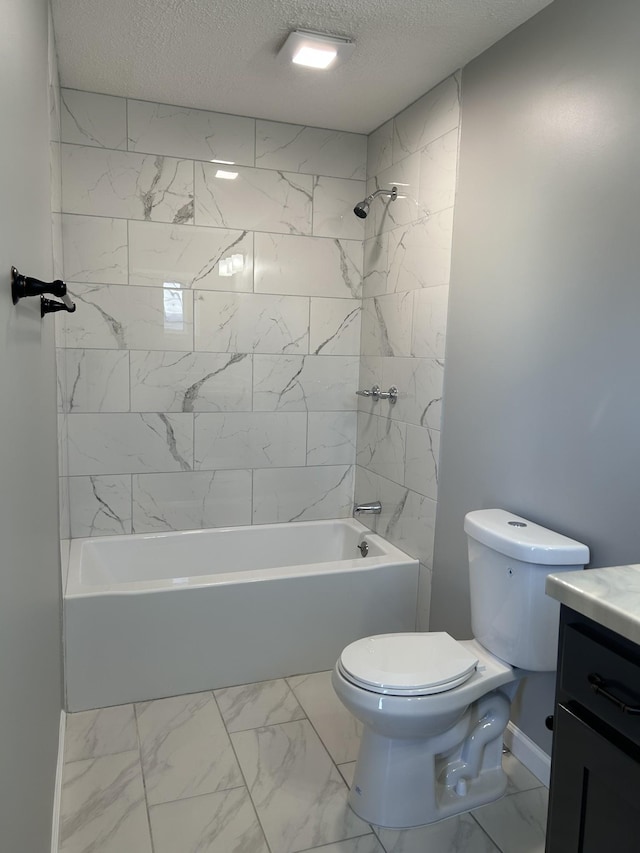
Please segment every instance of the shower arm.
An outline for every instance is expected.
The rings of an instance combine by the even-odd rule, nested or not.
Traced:
[[[366,201],[369,202],[373,200],[376,196],[382,195],[389,196],[391,201],[395,201],[398,196],[398,191],[396,186],[393,186],[391,190],[385,189],[378,189],[368,196],[367,195]]]

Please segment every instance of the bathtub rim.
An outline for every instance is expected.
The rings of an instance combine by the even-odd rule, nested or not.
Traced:
[[[234,526],[97,537],[84,537],[70,540],[64,600],[72,600],[111,595],[121,596],[183,591],[243,583],[257,583],[280,579],[344,572],[362,572],[390,564],[414,564],[420,561],[400,549],[356,519],[350,518],[339,518],[298,522],[283,522],[271,524]],[[79,577],[83,544],[87,543],[176,538],[182,538],[206,534],[234,531],[289,529],[293,526],[327,527],[336,523],[349,527],[382,550],[380,555],[305,564],[295,564],[266,569],[252,570],[138,581],[123,583],[87,585],[80,582]]]

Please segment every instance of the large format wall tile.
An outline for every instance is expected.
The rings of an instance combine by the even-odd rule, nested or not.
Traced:
[[[397,292],[449,284],[453,227],[453,209],[450,208],[413,223],[393,229],[388,235],[389,247],[387,292]]]
[[[361,308],[359,303],[342,299],[320,298],[312,298],[311,303],[309,348],[311,353],[326,355],[358,355],[360,344],[361,318]]]
[[[129,150],[209,161],[214,159],[228,161],[242,165],[254,166],[254,146],[255,122],[251,118],[141,101],[128,100],[128,134]]]
[[[196,412],[250,411],[252,407],[252,357],[242,353],[227,353],[221,354],[197,352],[173,353],[158,351],[131,351],[131,411]]]
[[[375,224],[375,234],[379,234],[392,228],[413,222],[424,217],[429,211],[420,201],[420,154],[416,153],[407,157],[384,170],[375,178],[371,191],[378,188],[389,190],[395,185],[398,190],[397,198],[393,201],[385,197],[375,199],[372,203],[367,222],[372,219]]]
[[[458,142],[458,129],[457,127],[430,144],[421,152],[420,167],[420,180],[419,199],[421,204],[432,213],[444,209],[452,207],[454,203],[457,174]]]
[[[354,410],[356,406],[355,388],[358,374],[358,357],[338,356],[330,357],[314,356],[255,355],[254,360],[254,385],[253,406],[255,411],[331,411]]]
[[[195,349],[215,352],[308,353],[309,309],[308,299],[299,297],[236,293],[197,292],[195,302],[196,316]]]
[[[360,241],[260,233],[255,234],[255,291],[265,293],[352,298],[360,299],[362,287],[362,245]]]
[[[313,235],[319,236],[358,240],[362,240],[364,236],[364,222],[353,213],[353,209],[357,203],[363,199],[365,194],[365,182],[338,178],[324,177],[319,177],[315,179],[313,194]]]
[[[411,352],[411,334],[413,314],[413,293],[404,293],[385,295],[363,300],[361,351],[362,355],[397,356],[409,356]]]
[[[338,412],[309,412],[308,419],[307,444],[307,465],[328,465],[351,464],[355,457],[357,430],[357,412]]]
[[[124,287],[120,286],[73,284],[69,288],[70,295],[78,303],[76,312],[57,315],[57,328],[65,338],[67,347],[107,349],[153,349],[177,351],[187,351],[193,349],[193,292],[170,288]]]
[[[382,362],[382,387],[387,388],[394,384],[398,389],[398,398],[396,404],[388,408],[388,416],[393,419],[440,430],[441,409],[443,386],[444,363],[439,359],[397,358],[384,358]]]
[[[439,462],[440,431],[407,424],[406,429],[406,448],[405,459],[404,484],[413,491],[437,501],[438,468]]]
[[[131,285],[156,286],[162,287],[167,283],[178,285],[182,288],[233,291],[251,291],[253,287],[253,246],[252,235],[246,231],[208,228],[195,226],[131,221],[129,225],[129,280]],[[237,268],[230,270],[229,265],[235,259]]]
[[[154,471],[187,471],[193,468],[193,416],[189,414],[78,414],[69,416],[68,430],[69,440],[69,475],[77,475],[139,473]]]
[[[333,465],[317,467],[300,467],[254,470],[253,501],[253,521],[257,524],[338,518],[350,516],[352,511],[353,480],[354,472],[352,465]]]
[[[60,347],[61,493],[67,507],[66,535],[85,536],[251,523],[257,519],[323,518],[350,514],[353,492],[362,289],[364,224],[351,209],[365,195],[365,136],[68,90],[65,111],[62,211],[66,275],[78,311],[54,318]],[[388,236],[386,232],[369,256],[379,261],[370,278],[370,292],[385,297]],[[382,133],[380,162],[390,166],[392,121]],[[263,470],[268,474],[257,482],[254,505],[253,476]],[[405,353],[398,345],[384,350],[386,355]]]
[[[384,294],[387,290],[388,267],[389,261],[389,234],[385,232],[364,240],[364,267],[365,271],[363,277],[363,297],[367,298]]]
[[[195,414],[195,468],[203,470],[231,469],[244,467],[253,468],[304,465],[306,452],[306,414],[299,412],[249,412],[222,414]]]
[[[127,267],[127,222],[117,219],[66,214],[62,216],[62,229],[64,260],[64,277],[67,281],[96,282],[115,284],[126,284],[128,280]]]
[[[122,98],[69,89],[61,89],[61,138],[63,142],[114,149],[127,149],[127,131],[126,100]]]
[[[63,211],[70,213],[170,222],[189,222],[193,220],[193,161],[73,145],[62,145]]]
[[[125,412],[129,410],[129,353],[125,351],[78,349],[58,350],[59,370],[66,372],[66,382],[64,383],[61,402],[63,410],[67,412]]]
[[[264,168],[300,172],[318,175],[357,179],[365,179],[366,136],[358,134],[259,120],[256,123],[256,165]]]
[[[292,173],[232,166],[221,166],[211,163],[196,164],[195,178],[196,194],[196,223],[201,225],[296,234],[310,234],[313,191],[313,180],[311,176]],[[236,174],[232,180],[221,177],[219,173]]]
[[[389,418],[363,413],[358,413],[357,464],[366,468],[401,485],[404,481],[405,459],[406,425],[399,421],[394,421]]]
[[[132,496],[131,477],[127,474],[119,475],[89,476],[69,477],[71,537],[75,538],[95,536],[128,534],[132,532]]]
[[[411,350],[414,356],[420,358],[444,358],[449,289],[447,285],[418,290],[414,296],[414,317]]]
[[[164,474],[141,474],[133,477],[133,532],[138,533],[244,525],[251,523],[251,500],[252,478],[250,470],[219,470]]]
[[[426,566],[432,567],[435,523],[436,501],[421,495],[401,485],[358,465],[356,469],[355,500],[359,502],[379,499],[382,504],[382,513],[372,519],[363,517],[361,521],[411,556],[419,560]]]
[[[391,120],[381,126],[375,131],[368,136],[367,145],[367,169],[366,167],[367,178],[371,178],[391,165],[392,165],[392,147],[394,131],[393,126],[394,122]]]
[[[459,109],[459,80],[452,76],[370,135],[368,142],[367,193],[397,185],[400,194],[396,201],[376,200],[366,221],[360,372],[359,388],[370,388],[374,383],[386,390],[394,384],[399,390],[396,404],[359,397],[356,486],[356,501],[382,500],[382,515],[362,521],[421,562],[417,610],[420,629],[427,629],[435,519],[447,308],[457,164]],[[413,849],[412,835],[399,833],[397,841],[388,840],[395,850]]]
[[[458,126],[460,114],[459,83],[457,76],[453,75],[431,90],[394,118],[393,159],[394,163],[423,148],[431,142]]]

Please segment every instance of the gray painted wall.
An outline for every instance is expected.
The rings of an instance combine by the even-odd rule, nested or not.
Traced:
[[[0,412],[0,793],[0,848],[17,853],[43,853],[50,850],[51,820],[61,703],[61,668],[55,372],[52,317],[41,320],[36,299],[13,308],[9,287],[9,268],[12,263],[28,274],[45,277],[51,273],[52,258],[49,183],[49,129],[47,43],[48,8],[45,0],[4,0],[2,5],[3,49],[0,53],[0,110],[4,120],[0,143],[0,198],[2,202],[0,237],[0,374],[2,397]]]
[[[589,544],[593,567],[640,561],[639,513],[640,507],[640,152],[640,54],[636,40],[640,27],[640,4],[635,0],[558,0],[473,62],[463,72],[462,130],[447,338],[439,501],[435,543],[432,630],[446,628],[460,638],[470,634],[464,513],[474,508],[503,507]],[[551,679],[546,675],[526,685],[527,700],[515,704],[515,722],[546,749],[550,742],[542,723],[552,704]]]

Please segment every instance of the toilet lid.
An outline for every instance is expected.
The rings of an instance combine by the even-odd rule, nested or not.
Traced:
[[[344,648],[339,662],[341,671],[346,678],[373,692],[398,695],[425,695],[447,691],[463,683],[474,673],[479,659],[445,632],[427,633],[404,633],[379,635],[358,640]]]

